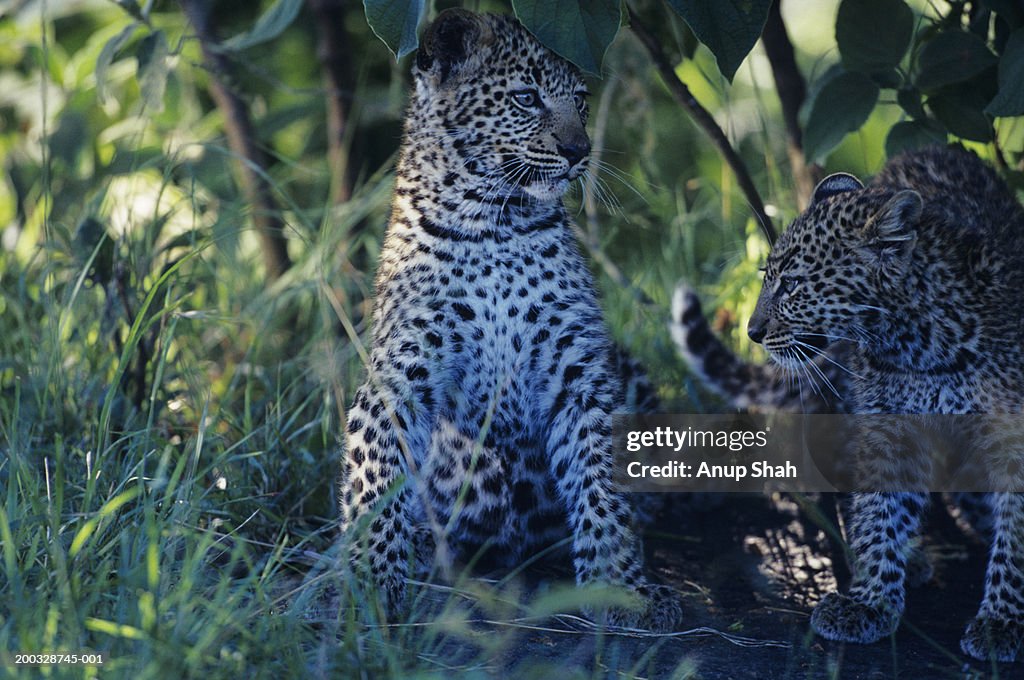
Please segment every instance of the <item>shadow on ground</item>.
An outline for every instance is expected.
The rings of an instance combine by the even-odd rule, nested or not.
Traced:
[[[986,558],[986,546],[962,532],[941,502],[934,502],[923,545],[936,569],[931,582],[909,591],[906,616],[894,637],[869,646],[827,642],[810,633],[808,622],[813,604],[837,585],[832,562],[835,545],[823,528],[827,520],[810,521],[820,508],[835,505],[829,501],[805,504],[803,511],[792,498],[731,494],[722,496],[716,507],[696,509],[678,500],[661,509],[645,537],[648,565],[657,578],[683,593],[686,610],[684,630],[674,635],[641,637],[603,633],[577,616],[560,616],[529,622],[474,620],[458,635],[438,641],[428,662],[449,669],[504,678],[541,678],[608,677],[741,679],[854,678],[1024,678],[1024,664],[991,665],[968,659],[959,650],[959,637],[980,603]],[[567,569],[552,572],[550,567],[530,572],[523,587],[529,591],[555,580],[572,580]],[[501,635],[505,641],[491,659],[480,655],[489,637]]]
[[[648,541],[652,568],[669,583],[696,583],[706,595],[706,607],[692,610],[693,621],[755,640],[786,642],[788,647],[740,647],[719,637],[675,641],[664,652],[685,655],[696,664],[698,678],[869,678],[1024,677],[1021,665],[999,667],[972,661],[959,652],[959,638],[981,600],[986,557],[986,547],[960,530],[940,500],[934,504],[923,544],[936,570],[931,582],[909,591],[906,616],[894,637],[870,646],[835,643],[814,636],[809,629],[809,611],[822,596],[837,586],[832,565],[834,549],[820,525],[810,521],[791,498],[729,494],[714,511],[669,512],[661,514]]]

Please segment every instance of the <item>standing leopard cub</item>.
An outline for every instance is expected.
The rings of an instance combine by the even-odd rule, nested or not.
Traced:
[[[406,120],[391,217],[377,273],[373,336],[366,382],[357,392],[348,415],[341,499],[345,548],[356,569],[366,569],[382,590],[392,616],[402,607],[411,548],[468,561],[483,547],[489,556],[512,565],[568,535],[578,583],[601,582],[625,586],[643,598],[643,610],[611,612],[610,622],[669,631],[681,620],[681,608],[671,591],[647,583],[627,501],[613,489],[611,477],[611,413],[621,405],[623,387],[615,370],[621,366],[609,338],[586,263],[581,257],[561,198],[570,182],[582,174],[588,154],[586,88],[576,68],[541,45],[513,18],[452,10],[442,13],[427,32],[413,68],[415,84]]]
[[[767,261],[763,287],[748,326],[749,337],[762,344],[779,364],[795,368],[819,355],[833,342],[849,343],[844,355],[850,368],[850,413],[1021,414],[1024,396],[1024,211],[992,170],[963,148],[933,148],[897,156],[867,188],[848,174],[833,175],[818,185],[811,205],[779,239]],[[847,594],[830,593],[815,609],[810,624],[828,639],[868,643],[894,632],[902,614],[907,563],[928,497],[927,493],[854,493],[848,532],[856,563],[854,580]],[[1020,660],[1024,635],[1024,493],[993,493],[988,496],[995,523],[981,607],[962,638],[961,648],[976,659]],[[878,461],[913,476],[922,471],[888,454],[898,431],[864,430],[855,444],[857,460]],[[1024,488],[1024,466],[1019,465],[1020,434],[1004,433],[1012,449],[998,448],[1009,456],[989,458],[989,474],[1012,489]]]

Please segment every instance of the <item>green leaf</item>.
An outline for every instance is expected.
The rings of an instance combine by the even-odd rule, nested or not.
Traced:
[[[52,158],[61,160],[69,167],[74,167],[79,155],[87,145],[90,137],[88,120],[81,112],[69,106],[61,113],[56,127],[47,140],[50,154]]]
[[[91,617],[86,617],[84,624],[86,629],[96,632],[103,633],[112,637],[130,640],[145,640],[147,636],[143,630],[126,624],[119,624],[114,622]]]
[[[943,86],[967,80],[995,64],[998,60],[989,50],[983,41],[973,34],[960,30],[951,30],[940,33],[925,45],[919,57],[916,84],[921,90],[934,90]]]
[[[944,90],[928,98],[927,105],[938,120],[953,134],[966,139],[982,142],[990,142],[993,138],[994,132],[992,122],[983,110],[988,100],[977,89],[958,88]]]
[[[240,51],[274,39],[282,33],[295,19],[302,5],[303,0],[278,0],[260,16],[251,30],[237,35],[223,42],[221,46],[234,51]]]
[[[709,2],[705,0],[668,0],[669,5],[685,20],[699,40],[707,46],[715,56],[720,70],[725,77],[731,82],[738,68],[760,36],[767,18],[771,0],[716,0]]]
[[[169,71],[167,60],[169,52],[168,45],[163,31],[157,30],[148,35],[140,41],[136,55],[138,62],[137,76],[143,101],[150,110],[159,112],[163,110],[164,106],[163,100]]]
[[[517,18],[541,43],[587,72],[599,75],[605,53],[618,31],[621,21],[621,4],[616,0],[598,0],[591,2],[536,0],[513,0],[512,5]]]
[[[115,0],[117,5],[133,18],[142,23],[147,22],[147,17],[143,12],[142,7],[134,0]]]
[[[114,250],[113,242],[108,233],[105,225],[94,217],[88,216],[78,224],[73,235],[72,245],[76,262],[80,267],[88,267],[88,278],[104,285],[108,284],[112,278]]]
[[[202,234],[197,230],[189,230],[175,236],[161,245],[158,250],[161,253],[168,252],[178,248],[195,249],[197,243],[202,242]]]
[[[999,63],[998,72],[998,92],[985,109],[986,113],[992,116],[1018,116],[1024,114],[1024,49],[1024,28],[1019,28],[1010,35]]]
[[[909,87],[898,90],[897,95],[897,102],[907,114],[916,119],[921,119],[926,117],[926,115],[921,100],[921,95],[920,91],[912,87]]]
[[[424,12],[425,4],[424,0],[364,0],[364,8],[368,23],[376,36],[383,41],[398,59],[415,50],[418,45],[417,27]]]
[[[135,498],[139,493],[139,487],[133,487],[108,500],[93,517],[89,519],[80,527],[72,541],[69,551],[69,557],[73,558],[77,555],[96,529],[101,521],[113,515],[124,505]]]
[[[934,144],[945,144],[947,135],[935,125],[920,121],[902,121],[894,125],[890,130],[887,136],[885,146],[887,157],[892,157],[903,151],[922,147]]]
[[[849,132],[859,129],[869,117],[878,98],[879,88],[867,75],[857,72],[843,72],[831,79],[820,88],[811,103],[804,135],[805,155],[809,161],[821,163]]]
[[[914,24],[913,12],[903,0],[843,0],[837,13],[836,38],[844,65],[848,70],[874,73],[892,70],[899,65],[911,41]]]
[[[903,84],[903,78],[900,72],[894,68],[890,70],[878,71],[870,73],[872,79],[880,88],[899,89]]]
[[[101,105],[106,104],[106,74],[116,55],[125,45],[138,29],[140,25],[132,22],[105,44],[97,58],[95,69],[97,99]]]

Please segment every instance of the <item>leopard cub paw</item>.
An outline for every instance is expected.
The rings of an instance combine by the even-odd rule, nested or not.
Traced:
[[[596,619],[617,627],[640,629],[658,633],[674,632],[678,630],[683,618],[683,608],[678,594],[672,589],[666,586],[645,584],[634,589],[638,602],[635,608],[614,607],[598,615]]]
[[[863,643],[873,643],[893,633],[899,624],[899,614],[891,609],[859,602],[845,595],[830,592],[815,608],[811,617],[811,627],[820,635],[830,640]]]
[[[1003,662],[1011,662],[1024,658],[1024,622],[1007,621],[979,615],[969,624],[961,641],[961,649],[968,655],[976,659],[985,661],[993,659]]]
[[[644,599],[644,607],[641,613],[641,627],[659,633],[673,632],[678,630],[683,619],[683,610],[682,603],[678,594],[675,590],[667,586],[649,584],[644,586],[641,594]]]

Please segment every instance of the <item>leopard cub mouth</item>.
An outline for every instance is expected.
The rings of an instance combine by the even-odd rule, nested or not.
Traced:
[[[798,333],[794,335],[794,340],[802,345],[809,345],[818,350],[824,350],[831,344],[830,340],[825,335],[817,333]]]
[[[764,347],[776,362],[784,367],[795,368],[802,364],[814,361],[818,357],[822,355],[831,342],[827,336],[815,333],[795,333],[788,337],[775,339],[767,338],[764,342]]]

